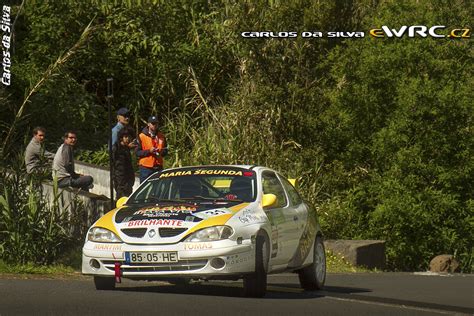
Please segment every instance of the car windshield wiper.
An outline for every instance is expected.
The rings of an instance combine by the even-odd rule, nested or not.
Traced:
[[[185,202],[185,199],[181,198],[177,198],[173,199],[157,199],[157,202],[177,202],[181,203]]]
[[[157,203],[162,202],[181,202],[179,203],[185,202],[184,199],[162,199],[155,197],[148,197],[148,198],[140,200],[134,200],[130,202],[135,203],[142,203],[153,202]]]
[[[191,200],[200,202],[204,203],[205,202],[212,202],[210,203],[221,202],[229,203],[236,202],[243,202],[243,200],[239,199],[234,199],[232,200],[226,199],[222,197],[206,197],[198,195],[196,196],[195,196],[187,198],[181,198],[184,200]]]

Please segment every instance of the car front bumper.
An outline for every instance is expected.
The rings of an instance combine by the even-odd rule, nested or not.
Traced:
[[[226,240],[209,242],[181,243],[169,245],[151,245],[99,243],[87,241],[83,247],[82,264],[82,273],[87,275],[106,276],[117,276],[117,269],[119,269],[121,277],[128,278],[157,279],[171,277],[198,278],[216,278],[234,275],[240,275],[253,272],[255,268],[255,246],[249,238],[238,245],[236,241]],[[178,252],[178,262],[166,263],[126,263],[125,258],[125,252]]]

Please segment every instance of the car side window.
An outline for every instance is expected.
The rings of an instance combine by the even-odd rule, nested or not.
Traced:
[[[277,198],[276,204],[275,204],[274,208],[284,208],[287,204],[287,200],[285,192],[282,185],[274,172],[266,171],[262,173],[262,186],[264,194],[274,194]]]
[[[303,200],[299,194],[290,182],[285,178],[280,175],[280,179],[285,189],[288,194],[289,199],[292,205],[298,205],[302,203],[304,201]]]

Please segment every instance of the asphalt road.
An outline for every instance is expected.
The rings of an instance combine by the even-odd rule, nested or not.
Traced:
[[[15,279],[0,275],[0,315],[119,315],[142,314],[177,315],[354,315],[474,315],[474,275],[451,275],[445,276],[419,275],[404,273],[380,273],[376,274],[328,274],[325,290],[317,292],[303,292],[299,287],[297,275],[287,274],[269,276],[268,294],[262,299],[246,298],[242,297],[242,282],[205,282],[184,287],[171,285],[164,282],[137,282],[124,280],[115,291],[96,291],[91,278],[69,279]]]

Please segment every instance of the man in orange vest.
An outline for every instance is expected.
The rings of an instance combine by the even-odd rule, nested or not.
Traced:
[[[148,124],[139,135],[138,140],[138,145],[136,149],[136,154],[139,159],[138,161],[140,176],[140,184],[153,173],[163,170],[163,159],[168,153],[165,136],[157,130],[158,120],[156,116],[150,116],[148,119]]]

